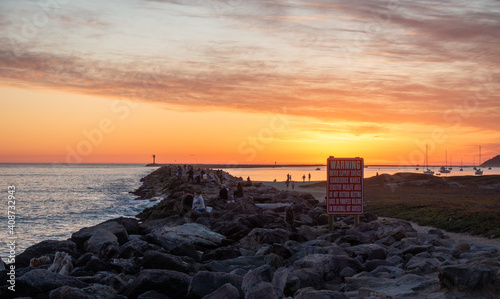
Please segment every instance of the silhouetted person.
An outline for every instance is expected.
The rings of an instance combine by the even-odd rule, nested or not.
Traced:
[[[239,197],[243,197],[244,196],[242,184],[239,182],[237,185],[236,191],[234,192],[234,196],[235,198]]]
[[[229,199],[228,191],[225,185],[222,185],[221,190],[220,188],[219,195],[220,199],[227,200]]]
[[[304,174],[302,178],[303,178],[303,182],[305,183],[306,175]]]
[[[309,173],[308,176],[309,181],[311,181],[311,173]]]
[[[293,206],[287,206],[285,210],[285,217],[284,215],[285,224],[287,228],[289,231],[293,231],[295,229],[294,224],[294,220],[295,218],[294,213]]]
[[[193,196],[188,190],[184,190],[183,193],[182,204],[182,208],[179,214],[182,217],[189,211],[191,210],[193,202]]]
[[[252,186],[252,182],[250,178],[251,177],[247,177],[246,187],[247,186]]]
[[[192,168],[191,168],[187,171],[188,177],[187,181],[189,182],[189,181],[193,182],[194,180],[194,172]]]

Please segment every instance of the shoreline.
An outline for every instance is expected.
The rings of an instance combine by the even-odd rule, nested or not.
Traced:
[[[493,274],[500,270],[493,262],[498,256],[498,248],[479,246],[465,238],[456,241],[439,230],[429,227],[415,227],[408,221],[378,217],[372,213],[364,212],[359,225],[355,227],[353,216],[339,216],[333,224],[335,231],[328,231],[328,218],[325,203],[315,199],[309,189],[300,188],[301,185],[320,184],[325,181],[297,182],[294,190],[287,189],[284,182],[261,182],[253,181],[251,185],[226,173],[208,169],[209,179],[196,184],[187,182],[186,177],[179,178],[165,167],[152,172],[140,180],[144,184],[132,193],[145,200],[156,197],[164,198],[153,207],[145,209],[134,218],[114,218],[91,227],[82,228],[65,241],[44,241],[32,246],[16,257],[17,280],[20,288],[19,297],[32,297],[69,291],[63,287],[72,286],[72,296],[99,295],[107,298],[122,295],[130,298],[167,295],[179,298],[224,297],[231,290],[231,298],[244,298],[256,293],[273,294],[277,297],[306,298],[317,296],[361,296],[368,289],[381,297],[436,298],[449,294],[462,294],[467,298],[479,290],[489,296],[498,281],[496,276],[483,276],[470,288],[463,288],[458,279],[462,276],[476,277],[489,264]],[[185,218],[180,216],[182,190],[202,190],[207,206],[214,207],[211,213],[188,212]],[[217,196],[221,183],[216,176],[221,174],[228,186],[243,183],[244,196],[230,201],[218,200]],[[382,270],[384,276],[379,276],[378,263],[389,267]],[[477,267],[476,257],[482,257],[484,268]],[[0,297],[10,298],[5,290],[0,289]],[[450,268],[449,276],[437,275]],[[468,269],[466,274],[459,272],[464,266]]]

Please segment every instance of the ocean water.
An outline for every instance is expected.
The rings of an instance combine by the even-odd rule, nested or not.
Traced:
[[[8,237],[15,237],[17,255],[30,246],[44,240],[65,240],[81,228],[94,225],[109,219],[122,216],[133,217],[145,208],[156,203],[151,201],[133,200],[137,197],[129,193],[141,185],[140,179],[156,169],[132,164],[0,164],[0,215],[0,237],[2,241],[0,245],[0,251],[3,261],[9,254],[10,250],[7,245]],[[7,215],[9,206],[15,206],[15,219],[14,235],[10,235]],[[15,204],[9,202],[9,186],[15,186]]]
[[[251,168],[233,168],[223,169],[235,176],[245,178],[249,177],[253,181],[274,181],[275,179],[278,181],[286,181],[287,174],[291,175],[293,181],[302,181],[305,174],[307,182],[309,179],[309,174],[311,174],[311,181],[322,181],[326,180],[326,166],[294,166],[292,167],[273,167]],[[369,166],[364,169],[364,177],[367,178],[375,176],[378,174],[393,174],[401,172],[423,173],[424,167],[420,167],[416,171],[416,167],[394,166]],[[471,167],[463,167],[463,171],[460,171],[460,166],[454,166],[452,172],[438,175],[440,167],[428,167],[435,172],[435,175],[443,177],[450,176],[455,176],[474,175],[475,170]],[[487,168],[483,168],[484,175],[500,175],[500,168],[493,168],[490,170]]]

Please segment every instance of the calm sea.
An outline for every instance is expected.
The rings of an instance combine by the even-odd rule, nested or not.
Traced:
[[[133,217],[148,206],[154,205],[154,202],[134,200],[135,196],[129,193],[141,185],[140,179],[155,170],[144,165],[124,164],[0,164],[0,214],[0,237],[2,241],[0,245],[0,253],[5,262],[10,250],[7,245],[9,233],[8,222],[8,186],[15,186],[15,231],[16,253],[20,253],[30,246],[44,240],[65,240],[81,228],[94,225],[109,219],[124,216]]]
[[[309,174],[311,174],[311,181],[317,181],[326,180],[326,166],[295,166],[293,167],[274,167],[252,168],[235,168],[223,169],[235,176],[245,178],[250,177],[251,180],[256,181],[272,181],[276,179],[278,181],[286,181],[288,173],[292,176],[292,180],[297,181],[302,181],[305,174],[307,182],[309,179]],[[398,172],[407,172],[422,173],[425,168],[421,167],[417,171],[415,167],[381,166],[369,166],[364,169],[364,177],[367,178],[381,174],[394,174]],[[474,175],[475,170],[471,167],[463,167],[463,171],[460,171],[460,166],[454,166],[451,172],[446,174],[438,175],[443,177],[450,176],[455,176]],[[500,175],[500,168],[493,168],[490,170],[483,167],[484,175]],[[436,176],[439,172],[439,167],[428,167],[435,172]]]

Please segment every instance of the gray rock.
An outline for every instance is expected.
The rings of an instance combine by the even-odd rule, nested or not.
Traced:
[[[363,265],[368,272],[369,272],[380,266],[394,266],[396,265],[386,260],[374,259],[373,260],[369,260],[364,263]]]
[[[87,284],[74,277],[66,276],[48,271],[43,269],[35,269],[28,272],[17,279],[16,290],[20,290],[20,294],[17,296],[30,296],[34,297],[40,293],[45,293],[63,286],[67,286],[71,287],[82,288],[88,286]]]
[[[343,279],[346,277],[351,277],[355,275],[356,275],[356,271],[355,271],[351,268],[350,267],[346,267],[340,272],[339,276]]]
[[[434,250],[434,246],[430,245],[412,245],[410,246],[409,246],[405,249],[402,252],[403,255],[410,254],[412,255],[416,255],[423,252],[433,252]]]
[[[225,236],[212,231],[205,226],[200,224],[194,223],[187,223],[182,225],[173,227],[168,226],[164,226],[160,228],[154,230],[153,233],[167,238],[176,240],[176,246],[186,242],[203,247],[210,247],[214,248],[219,246],[226,237]]]
[[[276,269],[282,267],[284,263],[283,260],[283,258],[273,253],[270,253],[264,257],[264,262],[268,265]]]
[[[377,259],[382,260],[386,258],[387,253],[386,249],[378,245],[374,244],[363,244],[361,245],[353,246],[345,248],[344,249],[346,252],[350,254],[350,256],[355,256],[360,257],[364,260],[368,260]]]
[[[128,234],[124,226],[114,221],[102,223],[92,227],[81,228],[78,232],[72,234],[71,241],[75,242],[78,249],[83,249],[84,243],[93,236],[96,231],[102,229],[106,230],[114,234],[117,238],[119,245],[124,244],[129,241]]]
[[[190,266],[187,262],[183,261],[180,257],[156,251],[149,251],[146,252],[142,261],[142,266],[147,269],[163,269],[176,271],[185,273],[189,273]]]
[[[126,258],[142,257],[146,251],[151,250],[159,249],[159,246],[156,246],[149,243],[145,241],[138,239],[134,239],[120,246],[118,256],[120,258]]]
[[[248,235],[241,239],[239,243],[241,247],[246,249],[257,250],[264,244],[270,244],[279,243],[283,244],[289,240],[289,232],[283,229],[274,229],[254,228]]]
[[[417,231],[413,228],[409,222],[400,220],[395,221],[391,221],[382,225],[376,232],[376,236],[380,239],[382,239],[388,236],[392,237],[398,241],[404,238],[408,237],[408,233],[414,233]]]
[[[137,299],[172,299],[167,295],[157,291],[148,291],[138,296]]]
[[[246,293],[245,291],[245,299],[260,299],[264,298],[273,299],[278,299],[277,291],[276,290],[272,284],[268,282],[267,282],[262,281],[257,284],[252,286]],[[282,295],[279,297],[283,297]]]
[[[244,276],[241,287],[242,291],[246,294],[251,288],[261,282],[262,282],[262,279],[252,270],[251,270]]]
[[[23,252],[16,256],[16,269],[21,268],[28,267],[31,259],[34,258],[38,258],[45,255],[49,255],[53,256],[57,252],[66,252],[70,254],[73,258],[77,259],[81,255],[77,251],[77,245],[72,241],[66,241],[46,240],[34,245],[30,246]]]
[[[318,273],[324,277],[325,281],[327,281],[335,277],[339,277],[341,272],[345,267],[349,267],[358,272],[363,270],[363,266],[358,260],[354,259],[344,256],[338,256],[326,254],[314,254],[312,255],[308,255],[296,261],[295,261],[293,265],[295,269],[305,268],[309,268]]]
[[[346,232],[345,236],[344,236],[340,239],[344,242],[350,243],[352,245],[365,244],[374,242],[374,237],[371,236],[366,233],[361,232],[355,229],[348,229]]]
[[[174,298],[180,298],[185,297],[188,291],[188,286],[190,285],[191,277],[183,273],[169,270],[146,269],[141,271],[138,276],[127,288],[122,294],[130,298],[137,298],[139,295],[151,290],[155,290],[168,295]]]
[[[401,298],[411,296],[418,299],[418,292],[424,290],[429,290],[438,287],[438,281],[421,276],[412,274],[405,274],[398,278],[394,279],[367,276],[355,277],[350,277],[345,279],[349,290],[369,289],[375,292],[379,298]]]
[[[243,276],[226,273],[217,272],[200,271],[196,275],[192,277],[188,290],[188,297],[199,298],[212,293],[227,283],[229,283],[235,287],[240,292],[240,296],[244,296],[244,295],[241,289],[243,278]]]
[[[349,299],[349,297],[342,293],[337,291],[325,290],[315,290],[312,288],[302,288],[295,293],[294,299]]]
[[[405,274],[404,270],[400,268],[392,266],[378,266],[378,267],[371,271],[370,274],[371,275],[375,277],[392,278],[398,278]]]
[[[318,289],[318,290],[323,288],[325,284],[324,281],[323,276],[318,273],[314,270],[309,268],[304,268],[302,269],[297,269],[292,272],[297,276],[297,277],[300,283],[300,288],[313,287],[311,288]],[[347,267],[343,269],[343,270],[347,268],[351,268]]]
[[[300,226],[297,232],[298,234],[304,238],[309,241],[311,240],[315,240],[316,238],[316,236],[312,229],[308,226],[307,225],[303,225],[301,226]],[[305,216],[307,215],[302,215]]]
[[[265,264],[266,262],[263,257],[259,256],[241,256],[237,258],[219,261],[212,261],[204,265],[207,269],[212,271],[219,272],[224,272],[228,273],[238,268],[247,270],[254,269],[261,266]]]
[[[117,251],[119,246],[118,239],[113,233],[107,230],[103,229],[99,229],[94,232],[94,234],[85,242],[84,247],[85,251],[101,256],[101,251],[109,245],[116,247]],[[116,256],[118,253],[116,251]]]
[[[235,288],[232,284],[228,283],[226,283],[218,289],[212,293],[203,297],[202,299],[218,299],[222,298],[227,299],[236,299],[240,298],[240,294],[237,288]]]
[[[77,299],[91,299],[88,294],[83,291],[79,288],[66,286],[63,286],[58,288],[51,291],[50,294],[50,299],[64,299],[68,298]]]
[[[407,272],[421,275],[428,274],[435,272],[440,264],[439,260],[435,258],[425,258],[414,256],[416,257],[413,257],[407,262],[406,267]]]
[[[204,253],[202,257],[202,261],[207,262],[213,260],[223,260],[236,258],[240,256],[241,254],[237,247],[231,246],[227,246],[225,247],[221,247]]]
[[[82,289],[85,293],[89,295],[90,298],[95,299],[113,299],[117,297],[117,291],[111,287],[100,284],[93,284],[93,285]]]
[[[475,265],[451,265],[438,268],[439,273],[438,275],[441,287],[450,289],[457,288],[458,290],[467,291],[474,290],[483,287],[490,287],[497,278],[496,271],[486,265],[480,264]]]
[[[201,262],[202,259],[200,255],[193,244],[188,242],[185,242],[173,248],[170,252],[172,254],[179,256],[186,256],[191,258],[196,262]]]

